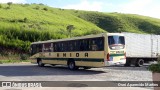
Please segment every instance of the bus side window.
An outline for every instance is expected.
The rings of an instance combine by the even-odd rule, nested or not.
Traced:
[[[104,40],[105,40],[103,36],[101,39],[102,40],[101,47],[103,51],[104,49],[104,45],[105,47],[104,43],[105,45]]]
[[[81,40],[80,43],[80,51],[84,51],[84,40]]]
[[[68,53],[69,49],[69,43],[67,42],[65,42],[65,51],[67,51]]]
[[[54,51],[57,52],[57,43],[54,43]]]
[[[99,38],[98,37],[96,44],[97,42],[98,51],[101,51],[102,47],[102,40]]]
[[[75,49],[77,50],[75,51],[80,51],[80,40],[76,40],[75,44],[76,43]]]
[[[65,42],[62,42],[62,48],[63,48],[62,52],[65,52]]]
[[[105,50],[104,49],[104,39],[105,38],[102,37],[98,38],[98,40],[99,44],[98,42],[99,51]]]
[[[43,44],[43,46],[42,51],[45,52],[45,44]]]
[[[52,42],[50,45],[50,52],[53,52],[54,51],[53,44]]]
[[[42,52],[42,44],[40,44],[38,45],[39,51],[37,52]]]
[[[78,41],[76,39],[74,42],[74,51],[78,51]]]
[[[91,48],[92,46],[92,51],[97,51],[97,48],[96,39],[92,39],[92,43]]]
[[[83,40],[84,48],[83,46],[85,52],[86,51],[88,50],[87,43],[87,39],[85,39]]]
[[[73,53],[74,49],[74,41],[71,41],[71,50]]]
[[[41,48],[40,49],[40,44],[37,44],[35,48],[36,48],[36,49],[35,53],[39,53]]]
[[[57,44],[57,52],[61,52],[60,45],[59,41]]]
[[[54,48],[55,52],[60,52],[59,46],[59,42],[57,42],[54,44]]]
[[[50,52],[51,43],[45,43],[43,48],[44,50],[44,52]]]
[[[60,46],[61,48],[60,47],[61,50],[59,51],[63,52],[64,50],[64,46],[63,42],[60,42]]]
[[[91,39],[89,39],[89,43],[87,44],[89,44],[88,51],[91,51],[92,50],[92,46],[91,41],[92,43]]]

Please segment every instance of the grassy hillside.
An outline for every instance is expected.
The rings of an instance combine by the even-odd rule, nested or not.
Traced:
[[[91,34],[95,34],[103,32],[124,32],[147,33],[160,34],[160,20],[158,19],[147,17],[136,15],[132,15],[116,13],[112,13],[92,12],[84,11],[70,10],[66,10],[57,8],[53,8],[40,4],[30,4],[32,5],[26,4],[11,4],[10,6],[6,4],[0,4],[0,14],[1,12],[0,19],[0,45],[1,55],[8,55],[8,52],[11,52],[11,54],[18,53],[24,53],[28,52],[30,43],[35,41],[39,41],[51,39],[67,38],[68,37],[68,33],[66,29],[67,25],[72,25],[74,26],[74,30],[72,32],[72,36],[79,36]]]
[[[6,4],[1,4],[0,11],[1,15],[0,16],[0,50],[5,51],[7,54],[8,50],[5,49],[8,49],[14,51],[20,51],[20,52],[24,51],[24,52],[28,51],[30,43],[35,41],[39,41],[51,39],[66,38],[67,38],[68,33],[66,29],[67,26],[70,25],[74,25],[75,29],[71,32],[73,33],[72,36],[79,36],[87,34],[104,32],[104,30],[102,29],[90,22],[88,22],[71,14],[67,12],[63,12],[65,11],[62,9],[51,8],[43,5],[38,5],[34,4],[30,5],[28,4],[22,5],[18,4],[13,4],[10,6]]]
[[[79,11],[75,11],[71,10],[69,11],[78,17],[95,24],[97,26],[104,30],[108,31],[109,32],[126,32],[143,33],[147,33],[160,34],[160,19],[159,19],[148,17],[137,15],[128,14],[112,13],[107,13],[95,12]]]

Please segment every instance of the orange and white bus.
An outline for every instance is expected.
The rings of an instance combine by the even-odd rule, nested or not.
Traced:
[[[126,63],[125,50],[125,42],[124,35],[120,33],[102,33],[104,34],[92,35],[84,36],[80,37],[76,37],[65,39],[53,40],[34,42],[32,43],[30,49],[31,47],[31,62],[33,63],[37,63],[39,67],[40,66],[44,66],[45,64],[58,65],[68,65],[68,68],[72,70],[79,69],[77,68],[82,67],[86,69],[94,67],[101,67],[108,66],[114,64],[124,64]]]

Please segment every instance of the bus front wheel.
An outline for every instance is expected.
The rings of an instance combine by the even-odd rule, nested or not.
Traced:
[[[43,67],[45,65],[43,64],[41,59],[38,59],[37,62],[39,67]]]

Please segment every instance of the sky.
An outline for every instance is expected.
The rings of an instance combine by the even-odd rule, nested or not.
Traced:
[[[71,9],[82,10],[91,11],[108,12],[115,12],[131,14],[136,14],[158,18],[160,19],[160,0],[0,0],[0,3],[5,3],[9,2],[18,3],[42,3],[49,6],[58,8]]]

